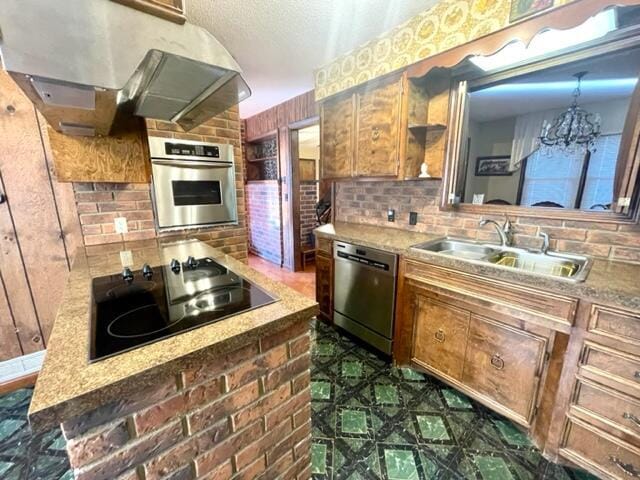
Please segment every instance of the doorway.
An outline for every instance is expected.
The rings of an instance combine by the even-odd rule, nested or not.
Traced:
[[[295,124],[290,126],[291,189],[291,235],[293,239],[294,271],[302,271],[311,262],[315,262],[315,239],[312,231],[318,226],[316,206],[319,199],[320,159],[320,130],[318,120],[314,118],[304,122]]]

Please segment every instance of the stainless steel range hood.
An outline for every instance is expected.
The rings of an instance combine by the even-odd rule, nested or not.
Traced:
[[[175,122],[186,130],[190,130],[210,118],[250,96],[250,90],[241,76],[241,69],[225,48],[206,30],[188,23],[179,25],[108,0],[0,0],[0,52],[4,67],[55,129],[64,133],[83,135],[108,135],[119,117],[133,115]]]

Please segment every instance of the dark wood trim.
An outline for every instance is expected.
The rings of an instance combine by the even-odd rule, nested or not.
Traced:
[[[591,152],[587,150],[584,157],[580,176],[578,184],[578,189],[576,194],[576,198],[574,204],[574,209],[579,209],[581,204],[587,178],[590,161],[591,156]]]
[[[38,372],[36,372],[4,382],[0,383],[0,395],[3,395],[19,389],[35,385],[38,376]]]
[[[162,2],[154,0],[111,0],[115,2],[164,19],[179,24],[184,24],[186,20],[184,13],[184,9],[183,0],[172,0],[172,5],[170,5],[166,2]]]
[[[474,55],[490,55],[500,50],[516,38],[528,44],[535,35],[545,29],[549,28],[565,30],[579,25],[592,16],[608,7],[615,6],[635,5],[639,2],[632,0],[581,0],[557,8],[547,13],[533,17],[507,27],[503,29],[423,60],[408,67],[409,77],[423,77],[432,69],[437,67],[448,68],[453,67],[469,56]]]
[[[515,204],[520,206],[522,199],[523,189],[524,183],[526,176],[526,172],[528,160],[528,157],[526,157],[521,161],[520,174],[519,183],[517,191],[516,200]]]

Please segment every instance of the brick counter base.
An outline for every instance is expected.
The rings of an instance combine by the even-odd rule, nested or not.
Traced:
[[[310,342],[308,321],[304,321],[224,355],[219,356],[190,367],[156,385],[118,402],[111,403],[62,424],[71,465],[77,479],[88,480],[118,479],[125,480],[255,479],[260,478],[309,479],[311,430],[310,411]]]

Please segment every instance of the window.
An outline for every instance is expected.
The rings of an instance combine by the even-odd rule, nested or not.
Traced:
[[[595,152],[588,154],[579,153],[569,156],[560,150],[556,153],[552,151],[550,155],[537,151],[528,157],[522,188],[521,205],[530,206],[561,206],[565,208],[573,208],[577,205],[583,209],[606,209],[612,201],[615,171],[621,134],[603,135],[597,139]],[[587,169],[583,185],[580,181],[585,168]]]
[[[607,206],[613,201],[613,187],[616,165],[621,138],[620,134],[604,135],[597,139],[596,150],[590,156],[586,181],[580,205],[581,209],[605,209],[600,206]]]

